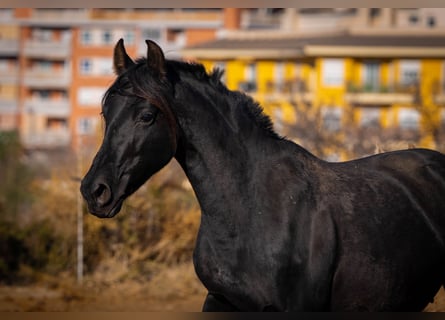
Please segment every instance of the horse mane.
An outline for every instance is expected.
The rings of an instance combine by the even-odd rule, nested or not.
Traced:
[[[235,105],[237,110],[245,110],[250,119],[251,119],[270,136],[279,139],[283,138],[275,132],[273,128],[273,123],[268,115],[265,114],[263,108],[249,96],[239,91],[230,91],[221,80],[225,70],[215,68],[209,73],[201,63],[177,61],[178,60],[166,60],[166,64],[167,78],[173,83],[185,75],[195,79],[201,82],[206,82],[223,96],[225,96]],[[141,57],[135,61],[138,66],[146,65],[148,59]],[[139,73],[137,82],[143,80],[142,73]]]
[[[200,81],[206,82],[220,93],[224,95],[236,105],[236,109],[241,109],[246,111],[250,119],[251,119],[270,136],[279,139],[283,138],[275,132],[273,128],[273,123],[268,115],[265,114],[263,109],[260,104],[256,102],[249,96],[239,91],[230,91],[221,80],[225,70],[218,68],[214,68],[211,72],[207,72],[204,66],[200,63],[176,61],[177,60],[167,60],[167,67],[170,72],[182,74],[186,74]]]

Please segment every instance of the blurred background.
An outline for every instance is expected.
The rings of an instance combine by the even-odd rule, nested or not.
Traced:
[[[131,57],[145,56],[145,39],[155,40],[163,49],[167,58],[201,62],[209,70],[220,68],[225,70],[223,80],[230,89],[243,91],[255,98],[273,120],[276,131],[300,144],[321,158],[332,161],[341,161],[396,149],[426,147],[445,152],[445,8],[269,8],[247,9],[231,8],[209,9],[71,9],[1,8],[0,13],[0,311],[199,311],[206,292],[195,276],[191,261],[200,215],[193,191],[175,160],[129,198],[119,216],[110,220],[100,220],[88,214],[78,192],[80,179],[88,168],[102,138],[103,124],[100,116],[102,95],[113,81],[112,52],[118,38],[124,38],[127,51]],[[441,291],[427,310],[445,310],[445,300]]]

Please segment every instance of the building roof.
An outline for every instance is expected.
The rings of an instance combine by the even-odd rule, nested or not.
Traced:
[[[352,56],[375,57],[445,57],[445,35],[417,35],[413,36],[405,35],[389,36],[383,35],[361,35],[338,34],[329,36],[301,37],[294,36],[272,37],[226,38],[204,43],[183,49],[183,55],[201,58],[280,58],[302,57],[309,56]]]

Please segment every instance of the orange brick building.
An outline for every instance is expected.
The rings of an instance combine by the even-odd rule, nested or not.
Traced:
[[[115,44],[119,38],[123,38],[128,52],[132,57],[145,55],[146,49],[144,39],[151,39],[162,45],[168,58],[180,58],[180,51],[184,46],[214,39],[224,24],[224,10],[218,9],[22,9],[0,9],[0,130],[18,129],[24,146],[29,149],[69,148],[87,150],[96,149],[101,131],[100,107],[102,96],[115,77],[112,68],[112,52]]]

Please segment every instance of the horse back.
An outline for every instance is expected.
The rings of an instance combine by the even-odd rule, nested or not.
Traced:
[[[331,191],[331,197],[335,197],[336,201],[331,203],[331,214],[335,222],[337,243],[336,270],[333,275],[333,295],[330,306],[334,309],[352,309],[383,310],[388,309],[421,310],[434,295],[445,278],[444,268],[445,258],[445,156],[438,152],[420,149],[413,149],[404,151],[390,152],[352,161],[328,165],[325,192]],[[360,290],[366,284],[367,290]]]

